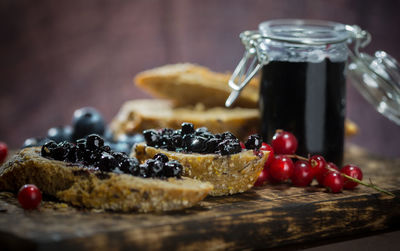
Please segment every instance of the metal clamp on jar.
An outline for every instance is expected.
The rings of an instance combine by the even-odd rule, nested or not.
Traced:
[[[299,142],[298,153],[302,155],[313,154],[321,154],[329,161],[341,165],[343,160],[344,126],[346,95],[346,73],[355,80],[353,82],[362,95],[374,105],[378,111],[396,123],[400,125],[400,68],[396,60],[384,52],[380,51],[376,52],[374,57],[359,52],[359,48],[365,47],[371,40],[370,34],[356,26],[351,26],[333,22],[309,20],[285,19],[264,22],[260,24],[258,31],[245,31],[239,35],[246,49],[244,55],[232,75],[229,84],[232,91],[226,102],[227,107],[231,106],[247,83],[261,70],[259,105],[262,120],[261,133],[264,139],[270,140],[277,129],[287,130],[295,134]]]

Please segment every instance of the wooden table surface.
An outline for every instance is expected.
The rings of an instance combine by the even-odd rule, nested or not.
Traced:
[[[400,229],[400,159],[387,159],[372,155],[355,146],[349,146],[346,151],[345,162],[359,165],[363,169],[364,178],[394,193],[396,197],[383,194],[369,188],[363,187],[337,194],[326,193],[324,189],[316,187],[298,188],[283,184],[279,185],[268,185],[239,195],[220,197],[209,197],[197,206],[187,210],[158,214],[125,214],[75,208],[63,203],[45,200],[40,209],[32,212],[25,211],[20,208],[14,194],[5,192],[0,193],[0,250],[129,250],[133,249],[148,250],[200,250],[278,248],[327,240],[335,238],[368,235],[377,231]]]

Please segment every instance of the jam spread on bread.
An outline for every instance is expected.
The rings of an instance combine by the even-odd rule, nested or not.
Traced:
[[[106,172],[123,173],[145,178],[159,178],[163,179],[171,177],[181,178],[182,170],[182,165],[178,162],[174,160],[169,160],[167,156],[161,153],[156,155],[151,159],[146,160],[144,163],[140,164],[138,160],[134,157],[128,157],[125,153],[121,152],[112,151],[109,146],[104,145],[104,140],[99,136],[95,134],[91,134],[87,138],[77,140],[75,145],[66,141],[58,143],[50,141],[43,145],[41,151],[41,155],[46,158],[82,165],[87,168],[97,171]]]
[[[203,127],[197,128],[195,131],[193,124],[189,123],[182,123],[181,129],[176,130],[165,128],[160,130],[150,129],[143,132],[144,137],[147,145],[153,147],[171,151],[187,153],[217,154],[224,155],[236,154],[242,151],[239,139],[229,132],[217,134],[210,133],[207,128]],[[257,150],[261,147],[262,139],[257,135],[251,135],[245,144],[246,149],[252,149]]]

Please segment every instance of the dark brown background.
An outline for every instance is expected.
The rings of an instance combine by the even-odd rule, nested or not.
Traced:
[[[49,127],[69,123],[74,110],[83,106],[96,106],[104,115],[109,122],[125,100],[148,96],[133,86],[132,79],[137,72],[167,63],[186,62],[198,63],[219,71],[232,71],[243,53],[243,48],[238,38],[240,32],[247,29],[255,29],[261,21],[279,18],[303,18],[331,20],[351,24],[358,24],[372,34],[373,40],[367,51],[371,53],[379,48],[389,52],[396,58],[400,58],[400,34],[398,30],[400,23],[400,1],[352,0],[320,1],[246,1],[212,0],[200,1],[168,0],[130,1],[119,0],[109,1],[58,1],[2,0],[0,4],[0,88],[0,141],[6,141],[12,147],[19,147],[26,137],[44,135]],[[360,135],[350,140],[365,147],[370,151],[390,156],[400,156],[400,128],[376,112],[352,87],[348,84],[347,115],[361,127]]]

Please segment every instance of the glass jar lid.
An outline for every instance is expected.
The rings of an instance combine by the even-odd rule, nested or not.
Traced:
[[[356,88],[376,109],[380,113],[400,126],[400,67],[397,61],[392,57],[383,51],[377,51],[373,56],[360,52],[358,56],[352,55],[348,68],[349,76],[353,79],[352,83]]]
[[[264,41],[277,41],[302,45],[326,45],[347,42],[349,45],[349,56],[348,73],[349,77],[353,79],[352,83],[356,88],[376,109],[379,112],[400,126],[400,67],[397,61],[393,57],[382,51],[376,51],[373,57],[365,53],[360,53],[359,49],[364,47],[369,44],[371,37],[368,32],[355,25],[345,25],[339,23],[315,20],[283,19],[260,23],[258,31],[245,31],[239,35],[246,49],[244,55],[232,75],[229,81],[229,85],[232,91],[225,104],[227,107],[231,106],[239,95],[241,91],[251,79],[261,68],[265,64],[269,63],[268,51],[266,51],[263,45]]]
[[[259,32],[263,37],[279,41],[296,43],[301,44],[316,45],[320,45],[345,42],[351,35],[344,25],[339,23],[326,21],[314,20],[288,19],[277,19],[279,20],[274,20],[263,22],[259,24]]]

